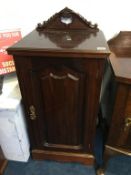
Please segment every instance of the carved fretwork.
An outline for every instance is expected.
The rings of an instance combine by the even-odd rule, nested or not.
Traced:
[[[92,32],[95,31],[93,32],[100,30],[97,28],[97,24],[92,24],[89,20],[88,22],[85,18],[66,7],[67,8],[65,8],[59,12],[54,15],[46,21],[45,20],[42,24],[40,23],[38,24],[36,29],[39,31],[50,30],[91,30]]]

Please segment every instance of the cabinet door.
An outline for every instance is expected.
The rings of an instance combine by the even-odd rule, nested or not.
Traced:
[[[116,95],[114,108],[111,122],[111,126],[109,130],[109,133],[108,144],[113,147],[117,147],[119,149],[123,149],[126,151],[131,151],[131,93],[130,88],[128,85],[120,83],[117,83]]]
[[[32,101],[32,104],[29,102],[31,107],[33,106],[36,114],[36,117],[33,121],[30,117],[30,122],[34,129],[33,130],[36,140],[38,140],[37,136],[39,131],[40,132],[39,136],[39,140],[36,146],[45,149],[62,149],[71,151],[79,151],[83,149],[84,135],[84,103],[85,73],[74,68],[70,68],[68,65],[58,64],[53,65],[49,63],[43,61],[40,63],[35,61],[35,64],[32,60],[32,68],[28,72],[28,77],[26,81],[26,86],[31,88],[29,93],[28,91],[27,97],[30,93],[32,100],[28,99],[27,101]]]
[[[127,87],[129,88],[128,93],[126,106],[125,113],[125,118],[126,116],[124,123],[124,129],[126,133],[125,140],[125,147],[130,150],[131,153],[131,86]]]

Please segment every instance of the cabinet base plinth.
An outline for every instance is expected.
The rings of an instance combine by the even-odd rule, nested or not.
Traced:
[[[40,150],[32,150],[32,155],[33,159],[42,160],[52,160],[64,162],[76,162],[81,163],[87,165],[94,165],[94,156],[90,154],[75,153],[59,152],[54,151]]]

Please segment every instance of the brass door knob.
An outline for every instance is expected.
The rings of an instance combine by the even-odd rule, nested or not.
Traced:
[[[30,114],[30,119],[33,120],[35,120],[37,118],[35,110],[35,108],[32,104],[29,108],[30,113],[29,116]]]
[[[131,118],[126,118],[125,121],[125,125],[126,127],[131,126]]]
[[[125,124],[124,129],[125,131],[129,129],[131,125],[131,117],[127,117],[126,119],[125,117]]]

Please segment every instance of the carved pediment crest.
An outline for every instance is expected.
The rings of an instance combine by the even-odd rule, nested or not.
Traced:
[[[46,21],[45,21],[41,24],[40,22],[37,26],[37,30],[39,31],[50,30],[91,30],[92,32],[94,31],[98,31],[99,29],[98,30],[97,24],[93,24],[89,21],[88,21],[83,17],[77,13],[76,13],[70,9],[66,7],[67,8],[65,8],[59,12],[55,14]]]

